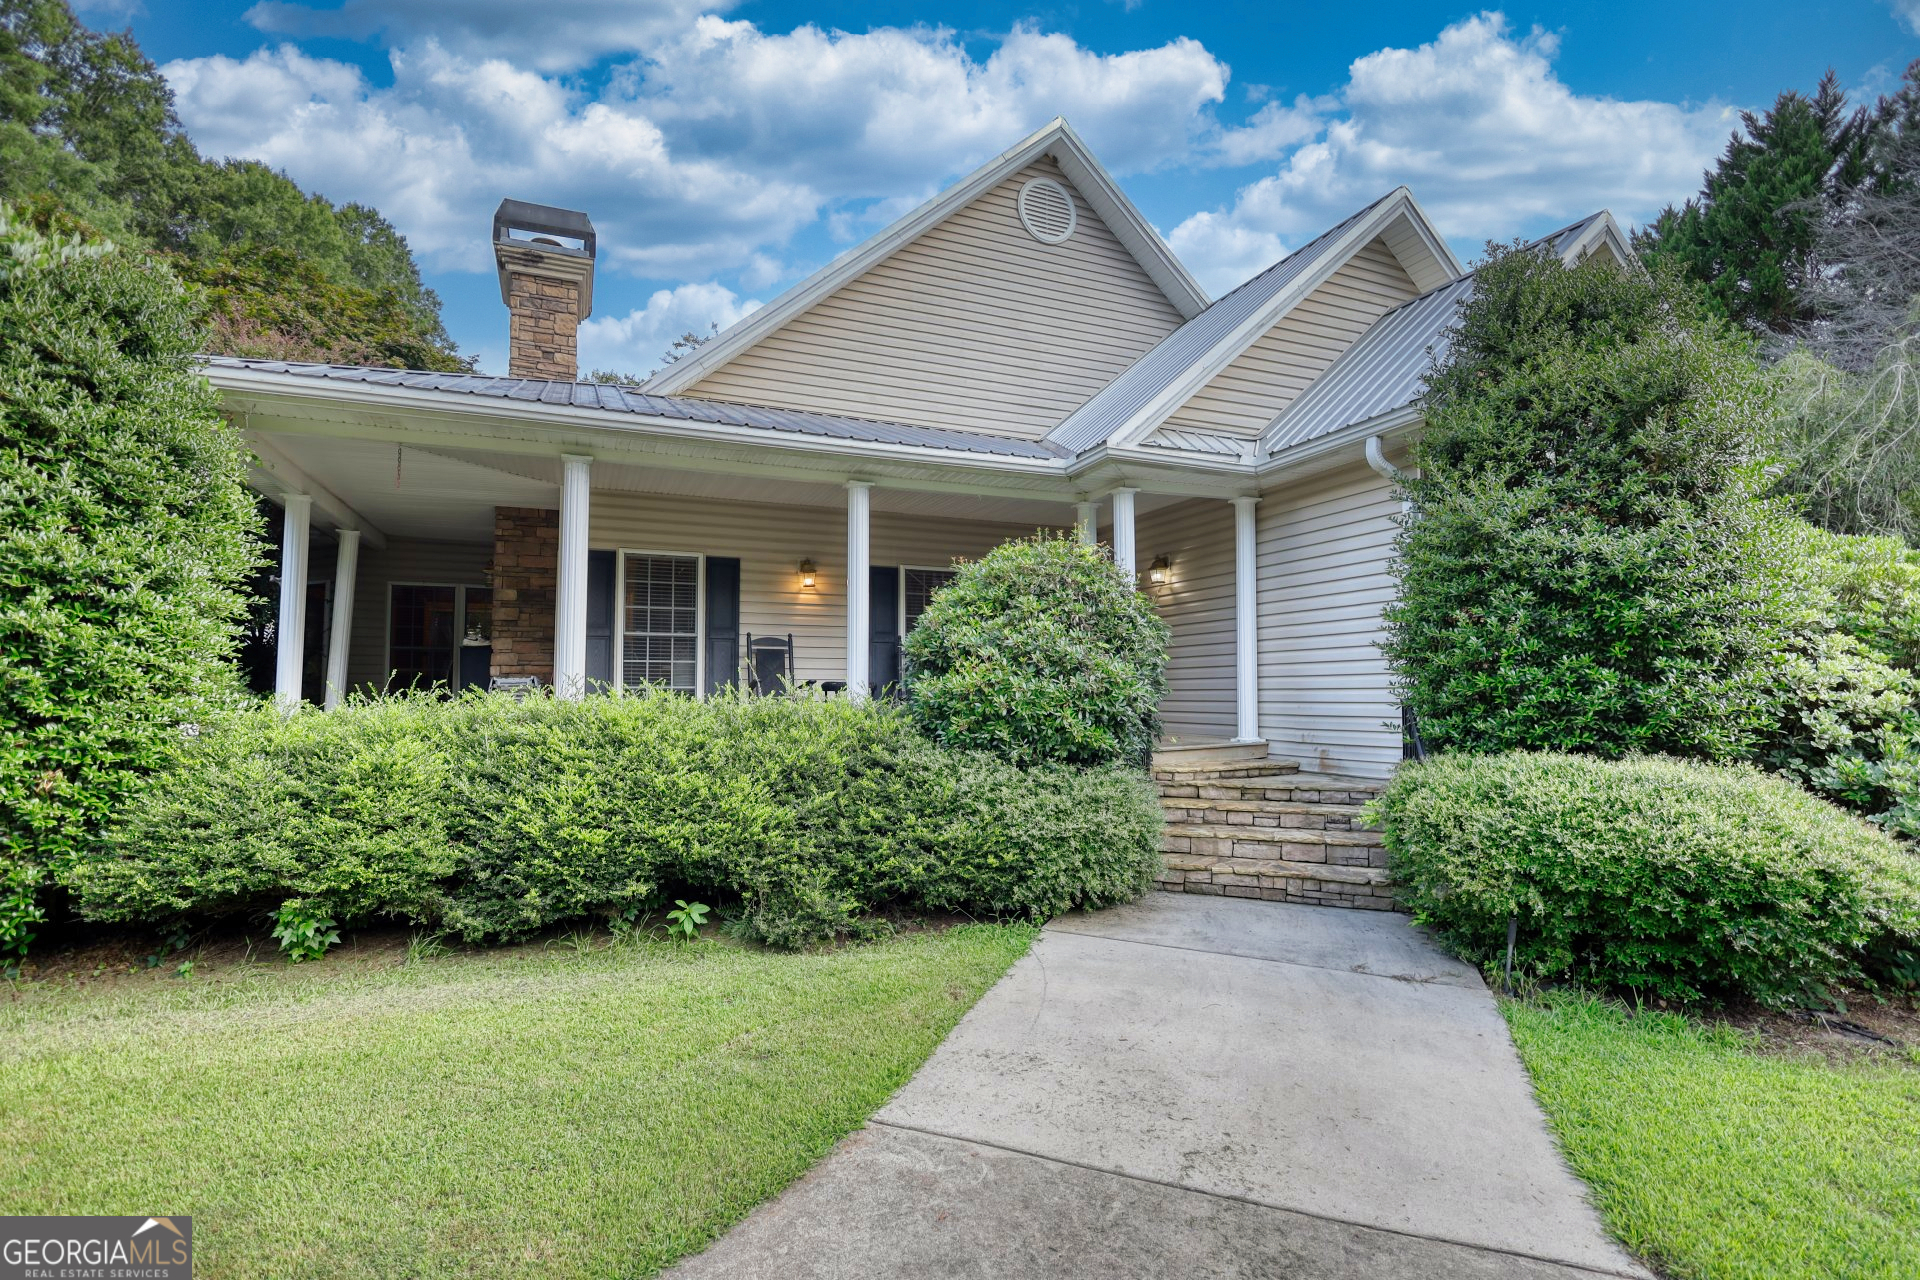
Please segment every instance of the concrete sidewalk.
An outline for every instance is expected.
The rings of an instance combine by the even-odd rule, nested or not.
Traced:
[[[1553,1277],[1645,1274],[1610,1240],[1554,1146],[1491,997],[1473,971],[1443,955],[1401,916],[1164,893],[1127,907],[1057,920],[866,1129],[713,1247],[670,1273],[682,1277],[1148,1277]]]

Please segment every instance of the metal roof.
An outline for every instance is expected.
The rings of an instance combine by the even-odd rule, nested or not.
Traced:
[[[1471,273],[1385,313],[1274,420],[1263,440],[1268,453],[1277,453],[1354,424],[1369,421],[1410,405],[1420,397],[1433,359],[1446,355],[1446,332],[1455,321],[1458,304],[1471,294],[1474,277]],[[1529,243],[1528,248],[1544,248],[1562,256],[1607,212],[1602,210]]]
[[[1167,427],[1163,426],[1138,443],[1144,448],[1160,448],[1174,451],[1198,453],[1231,458],[1245,457],[1254,442],[1227,435]]]
[[[240,369],[278,375],[295,382],[336,381],[479,398],[597,410],[607,413],[729,425],[822,438],[902,445],[1010,457],[1057,460],[1066,452],[1046,443],[998,437],[981,433],[885,422],[797,410],[755,406],[690,397],[649,395],[631,386],[381,368],[206,356],[202,360],[209,367]]]
[[[1050,431],[1046,439],[1075,453],[1104,443],[1141,408],[1201,360],[1242,323],[1312,267],[1350,227],[1392,196],[1389,192],[1220,299],[1155,345],[1111,382]]]
[[[1453,324],[1458,302],[1472,290],[1472,275],[1411,300],[1380,318],[1277,417],[1263,441],[1271,454],[1408,405],[1421,395],[1431,363],[1429,352],[1443,352],[1445,331]]]

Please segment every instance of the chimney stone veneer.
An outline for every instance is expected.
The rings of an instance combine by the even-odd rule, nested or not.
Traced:
[[[493,240],[502,299],[509,309],[510,341],[509,376],[574,382],[578,377],[577,328],[591,313],[596,238],[591,223],[583,213],[506,199],[495,213]]]
[[[553,680],[559,534],[559,512],[536,508],[496,507],[492,576],[493,598],[493,631],[491,673],[494,677],[537,677],[544,684]]]

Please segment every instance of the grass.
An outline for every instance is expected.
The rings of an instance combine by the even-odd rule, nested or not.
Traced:
[[[647,1274],[704,1245],[826,1153],[908,1078],[969,1006],[1031,943],[1027,927],[966,926],[816,954],[775,954],[712,942],[561,946],[398,959],[370,971],[330,957],[309,965],[261,964],[228,981],[162,979],[115,991],[34,990],[0,1011],[0,1205],[6,1213],[165,1213],[194,1215],[197,1276],[630,1276]]]
[[[1832,1065],[1818,1058],[1783,1058],[1755,1053],[1746,1037],[1730,1028],[1704,1026],[1675,1014],[1640,1013],[1588,996],[1555,994],[1532,1000],[1503,1002],[1503,1012],[1572,1167],[1590,1184],[1609,1227],[1630,1249],[1682,1280],[1814,1277],[1920,1277],[1920,1072],[1910,1060]]]

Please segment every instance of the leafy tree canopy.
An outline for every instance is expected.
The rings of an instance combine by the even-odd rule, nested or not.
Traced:
[[[92,32],[77,20],[65,0],[0,0],[0,197],[27,203],[35,223],[59,225],[55,210],[121,243],[171,255],[185,277],[214,286],[213,349],[229,354],[392,364],[447,370],[468,368],[444,330],[438,297],[424,285],[405,240],[376,210],[303,192],[285,175],[255,161],[201,158],[177,121],[168,84],[129,34]],[[271,331],[272,317],[294,317],[291,327]]]

